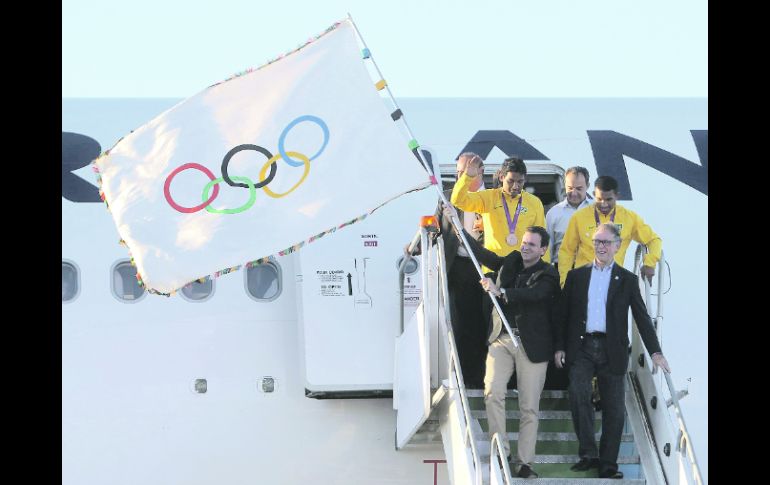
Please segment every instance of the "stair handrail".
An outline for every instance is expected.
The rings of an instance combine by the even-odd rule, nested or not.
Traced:
[[[446,262],[444,252],[443,235],[437,238],[438,258],[437,257],[440,295],[438,306],[444,308],[444,319],[439,318],[438,322],[446,333],[449,350],[449,376],[454,368],[457,379],[458,389],[461,399],[461,406],[465,424],[465,428],[463,434],[465,447],[470,445],[473,462],[475,484],[482,485],[481,464],[477,447],[472,435],[471,424],[472,418],[461,368],[459,364],[459,357],[451,323],[451,317],[450,306],[446,306],[449,301],[447,274],[445,266]],[[439,336],[443,333],[439,331]]]
[[[667,387],[671,396],[671,400],[677,422],[679,434],[677,446],[677,450],[689,461],[693,478],[699,485],[703,485],[703,479],[685,422],[682,409],[679,403],[679,394],[675,387],[670,373],[660,370],[664,374]],[[657,294],[657,315],[652,319],[660,340],[662,316],[663,280],[662,276],[665,263],[665,257],[662,250],[658,263]],[[638,244],[635,252],[634,267],[635,274],[640,274],[642,259],[649,249],[643,244]],[[645,304],[649,312],[651,300],[651,286],[648,279],[641,277],[645,290]],[[644,351],[649,355],[648,351],[645,346]],[[633,332],[639,332],[635,328]]]
[[[461,398],[461,406],[465,424],[463,435],[465,447],[470,446],[473,463],[475,485],[481,485],[482,480],[479,455],[471,429],[471,414],[461,369],[459,365],[459,358],[452,328],[450,310],[445,303],[449,301],[445,264],[443,237],[437,237],[436,241],[438,249],[437,265],[440,294],[438,301],[439,309],[443,306],[445,319],[438,318],[438,324],[447,335],[449,371],[450,377],[452,369],[454,369]],[[407,248],[407,252],[410,258],[418,242],[422,245],[423,263],[421,269],[423,277],[423,294],[428,290],[428,276],[430,259],[428,254],[432,247],[428,240],[428,228],[420,227]],[[408,258],[404,256],[399,267],[399,290],[401,306],[401,319],[400,332],[402,335],[404,328],[403,295],[404,271]],[[425,303],[422,310],[427,314],[427,309]],[[439,337],[443,333],[439,331]],[[424,303],[426,298],[422,298]]]
[[[495,459],[502,464],[503,470],[503,477],[506,485],[511,485],[512,476],[510,468],[508,463],[507,458],[501,459],[500,457],[505,455],[505,451],[498,433],[494,433],[490,442],[490,481],[494,471]]]
[[[482,485],[481,463],[476,442],[473,438],[471,423],[473,418],[471,413],[458,354],[451,323],[451,306],[448,306],[449,296],[444,247],[443,234],[435,239],[438,250],[437,265],[440,292],[438,302],[439,307],[444,309],[444,319],[439,318],[437,324],[441,326],[439,336],[446,331],[447,339],[449,375],[454,371],[460,395],[461,409],[465,424],[463,434],[464,446],[470,447],[473,464],[474,481],[475,485]],[[431,260],[427,258],[426,243],[430,244],[426,227],[420,227],[416,232],[406,251],[410,258],[418,242],[422,244],[423,256],[422,261],[427,262]],[[400,333],[404,333],[403,296],[404,272],[408,259],[404,257],[399,266],[399,288],[401,315]],[[506,460],[504,467],[504,476],[506,484],[510,484],[511,474]],[[425,263],[421,268],[423,276],[423,293],[427,290],[425,277],[429,269]],[[492,442],[500,446],[499,438],[495,435]]]

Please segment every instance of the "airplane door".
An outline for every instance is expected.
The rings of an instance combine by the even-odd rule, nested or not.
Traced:
[[[427,326],[422,303],[405,326],[404,333],[396,339],[396,374],[397,384],[394,393],[394,407],[397,407],[396,434],[396,449],[402,449],[430,415],[430,371],[427,338]]]
[[[299,320],[304,356],[306,396],[324,398],[390,394],[393,388],[394,340],[400,332],[400,313],[398,266],[406,245],[418,229],[420,216],[434,213],[437,199],[435,191],[423,190],[402,196],[381,207],[362,221],[336,231],[302,248],[298,253],[298,268]],[[415,307],[414,294],[420,291],[418,268],[405,281],[404,312],[408,321]]]
[[[396,359],[393,404],[397,411],[396,424],[396,449],[403,449],[429,416],[431,411],[431,389],[438,387],[439,360],[438,355],[438,321],[445,321],[443,310],[439,304],[439,277],[437,263],[438,253],[435,245],[430,245],[426,236],[422,242],[423,252],[420,259],[423,265],[421,273],[424,298],[404,328],[403,332],[396,340]],[[438,245],[443,247],[439,238]]]

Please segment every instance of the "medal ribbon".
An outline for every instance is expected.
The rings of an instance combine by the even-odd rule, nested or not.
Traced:
[[[594,208],[594,212],[596,224],[597,228],[600,224],[599,214],[595,206]],[[616,208],[614,208],[610,216],[610,222],[614,224],[614,220],[616,212]]]
[[[509,233],[514,233],[518,220],[522,205],[523,194],[520,194],[513,221],[512,223],[507,203],[504,197],[503,192],[501,192],[501,196],[502,202],[504,208],[508,226],[509,230]]]

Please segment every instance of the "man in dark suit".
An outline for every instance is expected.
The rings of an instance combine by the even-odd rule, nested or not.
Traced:
[[[485,329],[482,319],[482,304],[484,293],[478,283],[479,276],[466,250],[461,244],[451,221],[451,216],[446,212],[440,201],[435,214],[439,222],[440,234],[443,236],[451,319],[463,376],[466,387],[479,389],[483,388],[484,367],[487,351]],[[466,236],[477,241],[482,241],[483,233],[475,222],[481,218],[477,214],[456,209],[459,220],[466,231]],[[470,161],[476,159],[482,164],[480,170],[483,172],[483,163],[477,153],[465,152],[457,157],[457,173],[462,173]],[[480,176],[470,191],[475,191],[484,187]],[[452,189],[445,191],[447,201],[451,196]],[[420,254],[418,249],[414,254]]]
[[[523,234],[520,251],[514,250],[503,258],[472,240],[468,240],[479,261],[496,272],[495,279],[483,278],[481,282],[483,288],[498,297],[501,307],[514,335],[509,335],[489,298],[484,298],[484,314],[489,324],[489,348],[487,357],[484,396],[488,419],[490,437],[496,432],[501,436],[504,449],[518,477],[537,478],[537,474],[532,468],[534,460],[539,420],[539,403],[546,377],[547,368],[554,349],[554,328],[552,328],[551,311],[559,292],[558,271],[542,259],[549,245],[549,236],[544,227],[530,225]],[[512,459],[506,433],[505,396],[508,381],[516,370],[519,405],[521,413],[517,456]],[[513,339],[517,341],[518,346],[514,348]]]
[[[593,263],[571,270],[567,275],[556,319],[559,327],[554,357],[556,366],[560,368],[567,363],[569,379],[569,397],[573,423],[579,442],[579,462],[572,466],[572,471],[582,471],[599,467],[599,477],[620,479],[624,476],[618,469],[617,460],[624,422],[625,375],[628,365],[628,312],[630,308],[644,344],[651,355],[655,369],[659,366],[670,373],[669,365],[662,353],[653,325],[640,294],[638,278],[631,272],[614,263],[614,257],[621,245],[620,228],[613,223],[605,223],[598,226],[592,237],[595,254]],[[591,380],[597,375],[602,411],[602,431],[598,453],[594,433],[594,410],[591,400]]]

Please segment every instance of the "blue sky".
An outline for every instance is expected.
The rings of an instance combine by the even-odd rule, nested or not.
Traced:
[[[256,67],[291,49],[350,13],[396,97],[707,97],[708,86],[707,0],[540,0],[411,1],[291,0],[265,2],[261,0],[134,0],[125,3],[106,0],[62,0],[62,97],[187,97],[248,67]]]

